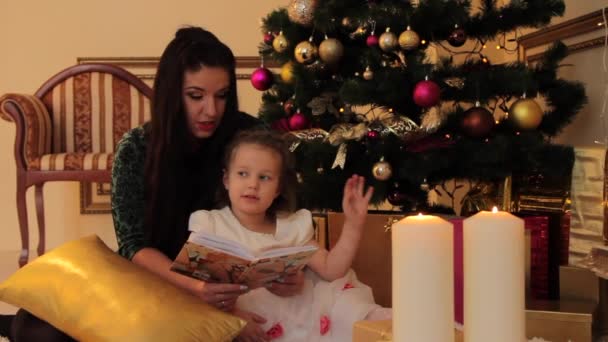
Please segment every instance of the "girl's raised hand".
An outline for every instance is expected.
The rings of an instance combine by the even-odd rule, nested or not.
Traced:
[[[373,187],[369,186],[365,192],[365,178],[355,174],[349,178],[345,184],[342,203],[343,212],[345,217],[345,222],[348,222],[356,226],[361,226],[364,224],[368,209],[370,199],[373,193]]]

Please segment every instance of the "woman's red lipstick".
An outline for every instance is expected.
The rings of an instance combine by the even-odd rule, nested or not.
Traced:
[[[195,124],[197,129],[203,131],[213,131],[215,128],[215,123],[213,122],[198,122]]]

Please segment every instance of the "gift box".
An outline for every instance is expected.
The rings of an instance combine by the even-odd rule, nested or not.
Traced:
[[[600,299],[600,282],[597,276],[590,270],[585,268],[572,266],[560,266],[560,299],[574,301],[585,301],[599,303]]]
[[[380,321],[360,321],[355,323],[353,329],[353,342],[377,342],[392,341],[392,320],[382,320]],[[462,332],[455,328],[455,341],[460,342],[464,341]]]
[[[608,248],[604,247],[593,247],[590,254],[580,262],[581,267],[575,267],[569,266],[560,268],[560,287],[562,299],[570,299],[592,301],[598,303],[598,307],[594,316],[593,324],[593,328],[595,335],[608,337]]]
[[[554,300],[559,300],[559,266],[568,264],[569,253],[571,217],[570,210],[570,194],[575,156],[574,149],[568,146],[548,145],[543,153],[538,155],[538,159],[524,172],[513,175],[512,195],[514,200],[512,210],[517,215],[521,217],[536,216],[546,216],[548,220],[548,229],[546,238],[548,243],[548,263],[547,276],[548,292],[540,298]]]
[[[556,178],[546,174],[536,173],[522,178],[517,178],[515,184],[519,185],[516,196],[515,214],[523,218],[530,217],[545,217],[547,228],[541,238],[546,246],[546,263],[543,267],[542,274],[547,278],[542,281],[548,288],[536,289],[533,298],[559,300],[559,265],[567,265],[569,256],[569,246],[571,219],[571,214],[569,210],[569,192],[570,182],[561,177]],[[522,181],[526,186],[521,186]],[[538,276],[538,272],[532,272]]]
[[[354,324],[353,331],[353,342],[388,341],[392,341],[392,320],[381,320],[379,321],[359,321]]]
[[[597,307],[597,303],[588,301],[580,301],[561,300],[557,301],[531,301],[526,304],[526,334],[528,338],[535,337],[539,337],[552,342],[568,342],[572,341],[581,342],[592,342],[593,336],[593,318]]]

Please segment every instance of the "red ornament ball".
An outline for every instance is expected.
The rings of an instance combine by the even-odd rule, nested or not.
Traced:
[[[486,136],[491,132],[495,125],[495,121],[493,116],[491,112],[484,108],[480,107],[473,107],[465,112],[461,122],[461,127],[463,131],[467,136],[475,138],[481,138]]]
[[[263,40],[265,44],[270,45],[272,45],[275,37],[271,32],[267,32],[264,36]]]
[[[379,45],[379,37],[374,34],[372,34],[367,37],[366,42],[367,46],[371,47],[375,47]]]
[[[374,130],[369,130],[367,133],[367,137],[368,139],[373,141],[377,140],[380,136],[380,133],[378,131]]]
[[[310,124],[310,123],[308,119],[304,114],[299,111],[296,112],[296,113],[289,118],[289,126],[290,130],[301,130],[307,128]]]
[[[419,106],[424,108],[431,107],[435,105],[439,102],[440,96],[440,87],[434,82],[429,80],[425,80],[417,83],[414,89],[413,95],[413,99],[415,103]]]
[[[449,44],[455,47],[459,47],[465,44],[466,40],[467,40],[467,36],[465,32],[462,28],[457,28],[448,36],[447,40]]]
[[[263,67],[259,67],[253,72],[251,76],[251,82],[254,88],[261,91],[264,91],[268,89],[272,86],[274,79],[272,72],[268,69]]]

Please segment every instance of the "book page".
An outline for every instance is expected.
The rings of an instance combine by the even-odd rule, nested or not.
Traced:
[[[293,252],[294,248],[291,248],[291,254],[264,258],[261,258],[251,264],[248,270],[242,274],[241,282],[248,284],[249,288],[254,288],[262,286],[268,282],[278,280],[288,275],[295,273],[304,267],[318,248],[315,246],[301,246],[307,249],[299,248],[298,252]]]
[[[312,245],[306,245],[302,246],[286,247],[275,248],[263,251],[257,257],[258,259],[275,257],[288,255],[295,254],[302,252],[312,251],[316,251],[319,247]]]
[[[192,232],[188,240],[190,242],[194,243],[198,245],[205,246],[212,248],[243,258],[251,260],[255,259],[254,253],[245,246],[235,241],[230,240],[220,237],[216,235],[204,232]]]

